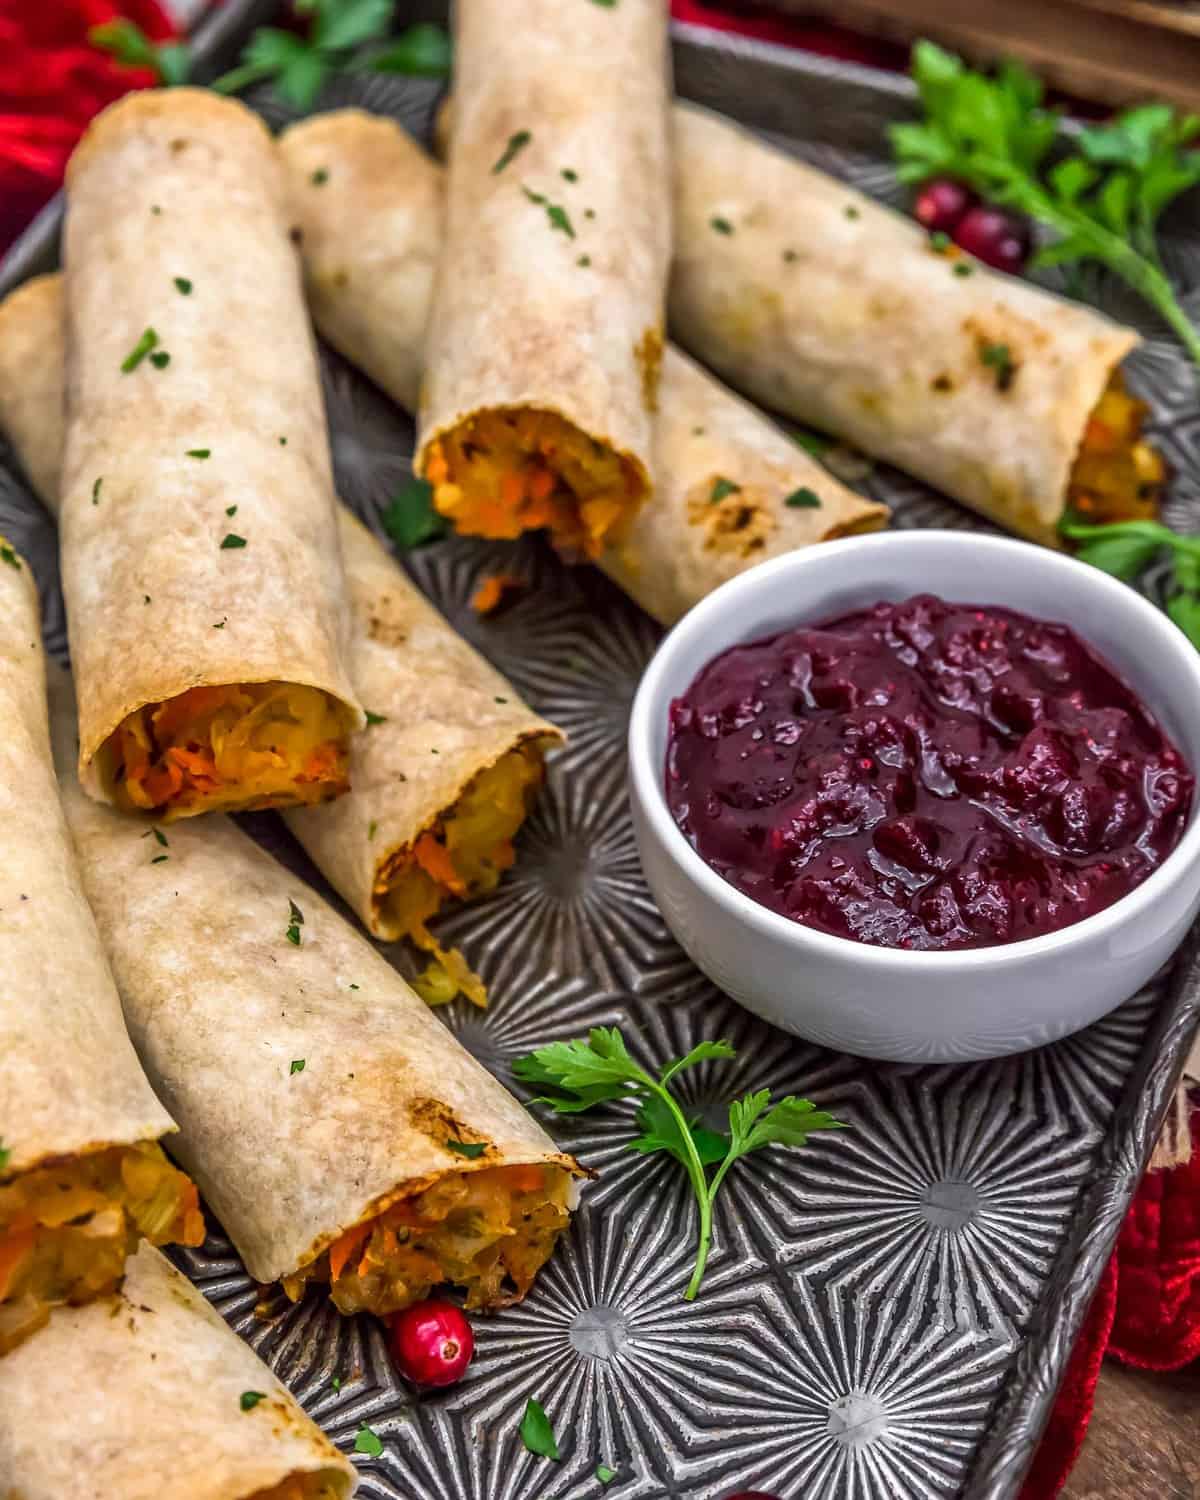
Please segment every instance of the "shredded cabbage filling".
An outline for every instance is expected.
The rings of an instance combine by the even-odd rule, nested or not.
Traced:
[[[348,788],[347,732],[343,707],[326,693],[310,686],[270,683],[193,688],[165,702],[145,706],[130,714],[110,737],[101,753],[101,774],[122,811],[152,811],[165,819],[218,810],[263,808],[319,803],[343,792]]]
[[[290,1299],[298,1301],[309,1281],[328,1281],[333,1302],[342,1313],[370,1312],[385,1316],[424,1299],[435,1286],[448,1282],[465,1289],[467,1309],[493,1309],[522,1300],[568,1222],[569,1174],[558,1166],[522,1165],[448,1173],[423,1191],[390,1206],[377,1216],[348,1230],[317,1258],[281,1283]]]
[[[54,1304],[83,1304],[115,1289],[123,1277],[126,1260],[142,1237],[154,1244],[202,1244],[205,1230],[196,1188],[187,1176],[169,1163],[157,1143],[143,1142],[127,1147],[115,1147],[34,1169],[0,1185],[0,1355],[8,1352],[46,1322]]]
[[[566,553],[595,559],[647,496],[647,482],[632,462],[551,411],[519,408],[488,410],[468,418],[430,446],[425,476],[434,486],[434,505],[463,534],[512,539],[528,529],[549,528],[554,545]]]
[[[1155,516],[1166,470],[1161,456],[1141,434],[1149,407],[1126,391],[1120,371],[1115,372],[1088,422],[1069,482],[1068,501],[1071,510],[1089,521],[1102,523]]]

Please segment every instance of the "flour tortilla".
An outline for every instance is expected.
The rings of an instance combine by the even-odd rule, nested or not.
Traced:
[[[769,557],[826,539],[883,525],[887,511],[844,487],[792,440],[677,350],[668,347],[663,361],[655,439],[658,485],[621,542],[604,553],[598,563],[648,612],[668,626],[724,580]],[[413,411],[419,396],[422,333],[441,244],[441,169],[392,121],[351,110],[316,116],[286,130],[278,143],[288,170],[294,223],[299,237],[310,306],[322,335],[402,406]]]
[[[281,682],[316,687],[339,705],[346,733],[364,721],[343,660],[344,596],[324,414],[312,340],[287,227],[282,175],[268,131],[247,108],[203,90],[178,88],[133,93],[103,112],[89,128],[69,163],[65,248],[68,329],[67,426],[61,485],[62,570],[80,709],[80,772],[89,794],[105,797],[96,754],[129,713],[197,686]],[[130,371],[121,366],[148,328],[171,362],[157,369],[149,355]],[[243,548],[221,546],[230,532],[246,540]],[[210,450],[204,461],[186,455],[194,449]]]
[[[818,427],[917,476],[1012,531],[1055,546],[1070,473],[1090,415],[1119,363],[1139,342],[1138,334],[1087,308],[970,261],[937,252],[920,225],[777,149],[732,122],[688,103],[674,107],[675,255],[668,303],[672,336],[738,389],[776,411]],[[1014,376],[1006,390],[983,352],[1006,348]]]
[[[59,1309],[50,1323],[0,1364],[0,1495],[12,1500],[64,1500],[83,1496],[122,1500],[244,1500],[293,1476],[319,1475],[340,1500],[355,1492],[356,1473],[254,1352],[224,1322],[199,1291],[156,1250],[144,1243],[130,1260],[122,1291],[84,1307]],[[247,1390],[265,1398],[243,1412],[240,1399]]]
[[[347,657],[358,697],[384,722],[371,724],[352,740],[350,762],[353,791],[330,805],[290,812],[287,821],[322,871],[376,936],[394,941],[401,934],[374,895],[379,873],[395,853],[407,849],[457,802],[473,779],[505,754],[533,741],[545,750],[562,741],[561,733],[527,707],[514,688],[462,639],[408,579],[384,547],[345,507],[338,506],[338,527],[347,583],[350,629]],[[64,355],[62,277],[40,277],[33,294],[23,288],[0,305],[0,421],[51,513],[58,513],[58,471],[62,445],[62,378]]]

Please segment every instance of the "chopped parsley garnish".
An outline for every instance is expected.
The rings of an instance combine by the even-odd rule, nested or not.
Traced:
[[[953,275],[960,277],[967,277],[974,273],[974,266],[970,263],[966,261],[957,261],[953,267]]]
[[[568,168],[563,168],[560,173],[561,177],[572,184],[578,181],[578,174],[574,169]]]
[[[710,1250],[713,1204],[730,1168],[740,1158],[770,1145],[802,1147],[811,1131],[838,1128],[839,1122],[806,1100],[789,1096],[773,1104],[767,1088],[729,1102],[727,1135],[706,1128],[681,1102],[669,1087],[679,1073],[704,1061],[734,1058],[735,1050],[726,1042],[702,1042],[684,1056],[668,1063],[660,1072],[643,1070],[629,1053],[620,1029],[597,1027],[585,1038],[548,1044],[514,1063],[514,1076],[540,1090],[536,1102],[562,1113],[578,1113],[610,1101],[631,1100],[637,1104],[636,1120],[641,1133],[628,1147],[642,1156],[665,1152],[684,1168],[698,1207],[697,1254],[685,1300],[693,1300],[699,1291]]]
[[[220,550],[243,549],[247,544],[244,538],[233,533],[227,533],[220,544]]]
[[[349,989],[357,991],[361,987],[356,983],[349,983]]]
[[[174,284],[180,295],[190,295],[193,288],[193,283],[189,279],[182,277],[174,277]]]
[[[495,696],[494,701],[498,704],[506,705],[509,701],[507,697],[499,696]]]
[[[151,206],[151,213],[156,216],[161,215],[162,210],[159,205],[156,204]]]
[[[741,489],[739,485],[723,477],[719,477],[714,481],[709,498],[709,503],[717,503],[732,494],[739,493]]]
[[[368,710],[365,713],[366,725],[369,727],[381,724],[387,721],[387,716],[375,713]]]
[[[92,505],[98,505],[99,503],[103,479],[103,475],[95,480],[92,489]]]
[[[4,1170],[7,1166],[11,1155],[11,1149],[0,1145],[0,1171]]]
[[[240,1406],[242,1411],[246,1412],[251,1410],[266,1398],[265,1393],[249,1390],[242,1393],[240,1399]]]
[[[447,529],[447,522],[436,510],[433,503],[433,488],[427,481],[413,477],[399,490],[381,519],[384,529],[395,544],[402,550],[408,550],[441,537]]]
[[[169,846],[167,837],[158,827],[154,827],[141,836],[144,838],[153,837],[158,845],[165,848]]]
[[[548,1417],[542,1405],[535,1398],[529,1398],[519,1428],[520,1437],[525,1447],[530,1453],[557,1461],[561,1455]]]
[[[227,623],[228,616],[224,616],[221,622],[215,622],[212,628],[217,629],[223,629]]]
[[[279,436],[278,441],[280,446],[286,446],[288,440],[286,436]]]
[[[194,459],[205,460],[211,456],[211,450],[207,448],[198,448],[196,449],[186,450],[185,455]]]
[[[383,1452],[383,1444],[379,1437],[367,1424],[363,1424],[359,1429],[356,1435],[354,1448],[355,1452],[371,1457],[379,1457]]]
[[[601,8],[615,8],[619,0],[591,0],[591,3]]]
[[[929,246],[935,253],[944,254],[950,247],[952,242],[948,233],[942,230],[935,230],[929,234]]]
[[[237,504],[232,504],[226,508],[225,513],[229,518],[236,514],[238,508]]]
[[[312,185],[319,186],[323,185],[329,180],[329,173],[327,169],[323,168],[319,168],[311,174],[310,180]]]
[[[159,350],[154,352],[149,355],[150,361],[153,366],[158,369],[163,369],[169,364],[171,355],[166,351]]]
[[[144,604],[148,605],[152,602],[150,597],[147,593],[144,597]]]
[[[285,934],[288,941],[297,946],[301,943],[300,927],[304,924],[304,918],[301,910],[294,901],[289,900],[289,909],[290,921]]]
[[[793,263],[799,259],[798,254],[794,249],[788,248],[783,251],[782,258],[785,263]]]
[[[844,209],[844,216],[850,220],[857,220],[860,216],[860,211],[858,207],[852,204],[848,204]]]
[[[595,216],[595,211],[591,208],[586,208],[584,211],[584,217],[589,220],[594,220]]]
[[[449,1150],[465,1158],[473,1160],[482,1156],[487,1149],[486,1142],[465,1142],[451,1139],[446,1141],[446,1145]]]
[[[341,1376],[336,1375],[331,1376],[331,1386],[335,1393],[340,1391],[342,1384]]]
[[[0,561],[16,570],[21,571],[21,563],[12,547],[6,544],[0,544]]]
[[[532,135],[530,131],[523,129],[514,133],[509,137],[505,148],[491,169],[492,174],[496,175],[503,171],[532,140]]]
[[[378,824],[376,820],[371,820],[368,827],[368,834],[367,832],[368,841],[372,841],[374,838],[378,828]]]
[[[148,327],[143,332],[138,340],[122,362],[120,368],[123,373],[128,373],[135,369],[142,361],[158,344],[158,335],[152,327]]]
[[[306,1065],[306,1059],[296,1059],[291,1061],[289,1071],[289,1076],[304,1072]]]
[[[552,228],[564,233],[571,239],[576,238],[574,229],[566,210],[560,205],[552,202],[543,195],[535,192],[523,184],[522,189],[529,201],[545,208],[548,220]]]
[[[1005,391],[1009,389],[1015,377],[1016,368],[1008,345],[1003,343],[983,345],[980,350],[980,360],[984,366],[994,371],[995,384],[998,390]]]
[[[715,231],[721,234],[728,236],[734,234],[734,225],[727,219],[720,216],[713,216],[710,220],[710,227]]]
[[[605,1464],[599,1464],[595,1471],[595,1477],[600,1484],[607,1485],[616,1477],[616,1471]]]
[[[161,854],[154,857],[150,862],[152,864],[163,862],[169,859],[169,855],[165,854]]]
[[[821,508],[821,500],[814,490],[808,487],[800,487],[787,496],[784,502],[785,506],[792,508]]]
[[[590,266],[592,264],[590,255],[584,254],[577,258],[577,265],[585,268]]]

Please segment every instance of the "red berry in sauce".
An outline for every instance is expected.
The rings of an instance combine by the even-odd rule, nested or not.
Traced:
[[[935,178],[923,185],[914,203],[914,214],[918,221],[931,233],[940,232],[951,233],[967,211],[977,203],[975,195],[960,183],[948,178]]]
[[[463,1376],[475,1351],[472,1327],[460,1308],[446,1301],[428,1300],[403,1310],[391,1319],[391,1352],[400,1372],[414,1384],[437,1387],[454,1384]]]
[[[1033,244],[1028,221],[1003,210],[985,205],[978,205],[969,209],[951,230],[952,238],[960,247],[987,265],[1010,274],[1021,274]]]

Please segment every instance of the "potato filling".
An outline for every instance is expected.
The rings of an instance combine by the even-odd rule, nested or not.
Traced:
[[[1154,517],[1165,476],[1165,466],[1160,455],[1141,435],[1149,407],[1126,391],[1120,371],[1115,372],[1090,417],[1072,471],[1068,489],[1069,508],[1086,520],[1101,523]]]
[[[324,1478],[319,1474],[298,1474],[290,1476],[279,1484],[268,1489],[256,1491],[253,1495],[247,1496],[245,1500],[337,1500],[341,1492],[332,1480]]]
[[[144,706],[128,716],[102,749],[101,772],[122,811],[153,811],[167,820],[209,811],[302,805],[322,802],[347,790],[347,730],[342,707],[327,694],[310,686],[270,683],[193,688],[165,702]]]
[[[377,911],[402,934],[435,958],[413,985],[429,1005],[448,1003],[461,991],[475,1004],[486,1006],[486,989],[457,950],[443,950],[425,925],[449,898],[465,899],[492,891],[514,859],[512,839],[526,817],[543,776],[544,742],[532,741],[512,750],[473,779],[450,810],[410,846],[391,853],[377,871],[374,898]]]
[[[433,1288],[448,1281],[465,1290],[468,1310],[493,1309],[522,1300],[568,1222],[569,1174],[558,1166],[524,1165],[447,1173],[423,1191],[390,1206],[377,1216],[348,1230],[316,1259],[282,1282],[286,1295],[298,1301],[308,1281],[329,1281],[331,1298],[342,1313],[370,1312],[384,1316],[424,1299]]]
[[[469,418],[430,445],[425,477],[434,485],[434,505],[463,534],[512,539],[529,529],[549,528],[554,545],[566,553],[595,559],[647,497],[647,482],[635,464],[551,411],[518,408],[489,410]]]
[[[143,1236],[156,1246],[171,1243],[198,1245],[204,1240],[204,1225],[195,1184],[167,1160],[157,1143],[143,1142],[127,1147],[115,1147],[33,1169],[0,1186],[0,1355],[8,1352],[46,1322],[54,1304],[82,1304],[114,1290],[123,1277],[125,1262]]]

